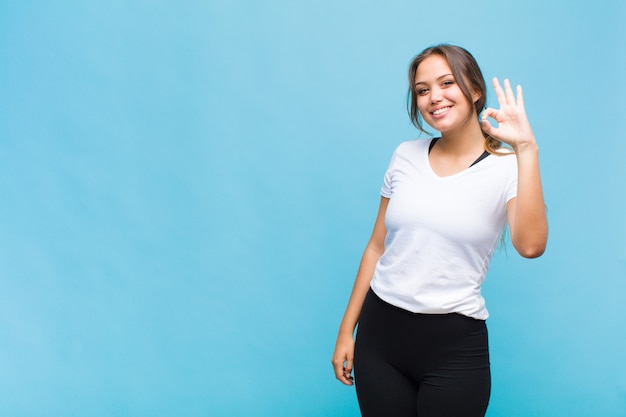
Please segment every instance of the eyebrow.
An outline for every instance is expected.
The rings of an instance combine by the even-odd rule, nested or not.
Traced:
[[[453,74],[449,73],[445,74],[444,74],[438,77],[437,80],[441,80],[441,79],[446,77],[449,76],[453,76]],[[424,81],[419,81],[414,84],[416,86],[420,84],[428,84]]]

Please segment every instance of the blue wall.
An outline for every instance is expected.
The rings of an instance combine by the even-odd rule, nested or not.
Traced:
[[[626,416],[626,336],[623,310],[626,287],[624,98],[626,94],[625,3],[617,0],[585,5],[564,1],[485,2],[349,1],[59,1],[2,1],[0,12],[0,416],[358,416],[354,390],[335,382],[330,364],[335,335],[377,208],[382,175],[395,145],[418,136],[405,114],[406,70],[410,59],[424,47],[441,42],[459,43],[474,53],[488,79],[495,76],[523,84],[528,112],[539,141],[551,230],[549,249],[540,260],[523,260],[510,247],[496,255],[486,286],[494,381],[489,417]]]

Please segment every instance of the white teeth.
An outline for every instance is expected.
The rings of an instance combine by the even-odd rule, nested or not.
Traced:
[[[438,115],[444,113],[450,109],[450,107],[446,107],[438,109],[433,112],[433,115]]]

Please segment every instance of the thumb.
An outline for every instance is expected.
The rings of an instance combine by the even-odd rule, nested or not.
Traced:
[[[492,108],[489,108],[484,110],[481,116],[481,126],[484,131],[489,134],[490,133],[495,129],[491,124],[488,119],[491,118],[495,120],[496,120],[497,110],[496,110]]]
[[[346,375],[350,375],[352,373],[353,367],[353,360],[352,358],[348,358],[345,365],[345,371]]]

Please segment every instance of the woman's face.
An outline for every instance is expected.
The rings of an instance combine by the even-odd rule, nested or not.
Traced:
[[[442,133],[450,132],[462,127],[468,122],[470,114],[474,111],[473,104],[467,100],[459,86],[446,59],[439,55],[431,55],[419,64],[415,78],[415,90],[417,94],[417,106],[424,121],[433,128]],[[475,100],[479,99],[478,95]]]

